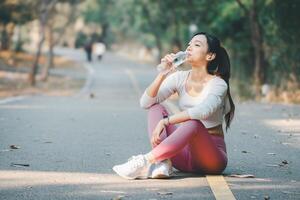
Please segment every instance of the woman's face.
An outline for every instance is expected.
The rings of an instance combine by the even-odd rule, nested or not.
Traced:
[[[187,54],[187,62],[192,65],[203,64],[203,63],[205,64],[208,62],[207,57],[208,47],[207,40],[205,35],[195,35],[189,43],[187,49],[186,48]]]

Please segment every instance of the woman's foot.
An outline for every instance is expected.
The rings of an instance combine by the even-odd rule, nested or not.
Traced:
[[[119,165],[115,165],[113,168],[113,169],[117,174],[126,179],[146,178],[149,176],[149,170],[151,165],[144,155],[140,155],[136,156],[132,156],[126,163]]]
[[[166,159],[168,160],[165,160],[154,165],[154,167],[151,173],[150,178],[157,179],[165,178],[169,178],[173,172],[172,168],[172,164],[170,160],[171,159]]]

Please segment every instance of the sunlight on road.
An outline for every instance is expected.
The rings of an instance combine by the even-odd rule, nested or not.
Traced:
[[[291,119],[287,120],[281,119],[268,119],[270,120],[265,120],[262,122],[268,126],[272,127],[276,127],[277,130],[278,128],[278,132],[288,133],[295,134],[300,134],[300,119]]]
[[[263,123],[267,126],[274,129],[275,127],[276,132],[281,135],[286,136],[287,136],[287,141],[282,142],[282,144],[284,144],[292,146],[296,148],[300,148],[299,144],[300,140],[300,119],[287,119],[289,120],[281,119],[270,119],[268,120],[264,120]]]
[[[89,173],[69,172],[28,171],[17,170],[19,171],[11,170],[0,170],[0,189],[14,189],[27,187],[34,186],[42,186],[65,185],[92,185],[104,189],[103,192],[116,192],[120,193],[124,188],[124,184],[126,184],[126,188],[145,188],[146,185],[148,189],[149,188],[184,188],[188,187],[190,188],[202,186],[207,186],[205,181],[195,181],[195,179],[199,179],[199,177],[183,178],[177,179],[163,180],[146,179],[148,180],[126,180],[121,178],[116,175],[112,174]],[[202,180],[205,180],[204,176]],[[169,184],[171,180],[172,184]]]
[[[17,109],[15,110],[22,109],[20,110],[27,109],[44,109],[48,108],[46,106],[34,105],[2,105],[1,104],[0,109]]]

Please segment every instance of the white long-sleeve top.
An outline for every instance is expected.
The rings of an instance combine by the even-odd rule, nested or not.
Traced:
[[[177,92],[179,96],[179,109],[182,111],[186,110],[188,113],[191,119],[195,119],[199,120],[203,123],[206,128],[210,128],[223,123],[224,115],[228,113],[230,109],[230,105],[229,100],[227,94],[227,89],[228,87],[225,81],[221,77],[216,76],[207,83],[199,95],[195,97],[188,94],[186,90],[186,84],[188,76],[191,70],[187,71],[178,71],[168,76],[162,83],[159,89],[156,97],[150,97],[145,90],[140,100],[140,104],[142,108],[148,109],[153,105],[157,103],[161,103],[174,93]]]

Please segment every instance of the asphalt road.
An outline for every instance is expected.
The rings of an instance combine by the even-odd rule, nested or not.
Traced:
[[[140,180],[130,181],[122,179],[113,173],[111,166],[125,161],[132,155],[149,152],[150,148],[146,130],[146,111],[139,107],[139,98],[142,92],[155,76],[155,69],[148,65],[136,63],[108,52],[101,62],[95,61],[90,64],[85,64],[88,74],[86,84],[78,93],[70,97],[51,97],[39,95],[4,100],[0,100],[0,199],[111,199],[216,199],[205,176],[177,173],[174,178],[166,180]],[[231,128],[225,136],[229,158],[229,163],[223,175],[236,199],[289,199],[300,199],[300,145],[300,105],[263,104],[251,102],[237,104],[236,116]],[[57,52],[80,62],[84,62],[85,58],[83,52],[57,48]],[[251,175],[255,178],[243,178],[229,177],[234,174]],[[85,78],[86,74],[75,74],[80,78]],[[11,149],[9,145],[16,145],[20,149]]]

